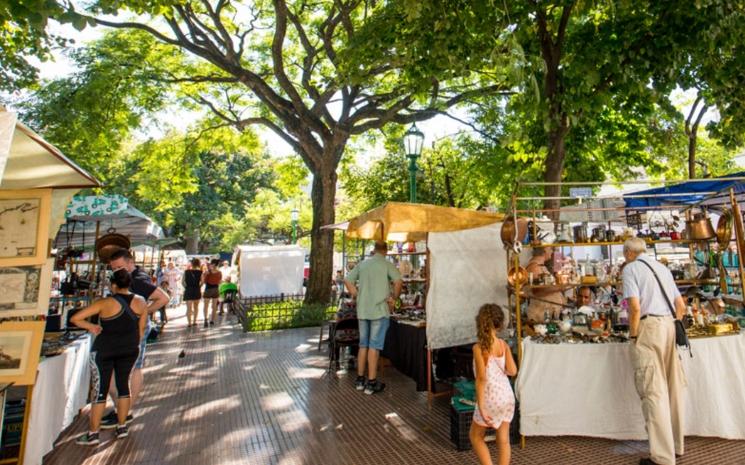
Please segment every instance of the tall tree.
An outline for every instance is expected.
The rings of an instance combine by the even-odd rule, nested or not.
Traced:
[[[200,253],[217,250],[223,244],[225,231],[220,229],[220,222],[228,217],[242,218],[250,208],[258,193],[263,189],[271,188],[274,177],[267,157],[254,133],[249,131],[238,132],[229,126],[210,130],[210,124],[202,123],[187,133],[172,132],[162,138],[148,141],[141,144],[127,156],[124,170],[126,174],[122,187],[137,204],[141,205],[176,236],[184,235],[187,253]]]
[[[335,221],[335,202],[338,166],[350,137],[383,127],[390,122],[405,124],[430,118],[439,112],[483,95],[505,90],[505,83],[493,82],[485,87],[479,80],[454,79],[468,72],[450,72],[451,81],[443,81],[439,75],[426,72],[426,79],[403,80],[402,60],[391,59],[381,66],[366,69],[364,77],[349,70],[358,67],[342,60],[343,52],[366,22],[375,18],[382,6],[376,2],[359,0],[293,1],[282,0],[245,2],[224,0],[159,1],[155,2],[100,0],[93,5],[91,20],[106,27],[145,31],[162,43],[190,53],[197,61],[201,72],[173,75],[171,81],[194,83],[186,93],[195,101],[209,108],[222,119],[240,129],[260,124],[278,134],[303,160],[312,174],[313,224],[311,234],[311,275],[306,298],[309,302],[328,301],[332,268],[333,233],[320,228]],[[141,20],[113,21],[104,15],[126,8],[140,16]],[[426,50],[401,50],[388,52],[394,54],[425,54]],[[396,25],[389,20],[384,25]]]
[[[109,31],[99,39],[68,54],[76,70],[70,75],[47,82],[22,101],[16,102],[24,120],[28,123],[107,185],[116,185],[125,150],[135,132],[141,128],[152,128],[159,123],[156,113],[164,108],[175,98],[166,87],[155,83],[149,64],[156,63],[164,69],[184,67],[183,58],[179,52],[161,45],[148,35],[138,31]]]

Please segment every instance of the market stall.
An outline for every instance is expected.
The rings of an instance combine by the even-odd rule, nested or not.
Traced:
[[[436,366],[435,373],[453,373],[451,356],[439,350],[474,342],[476,333],[474,319],[480,305],[486,302],[506,302],[506,292],[494,284],[504,267],[494,267],[492,262],[505,263],[506,258],[500,243],[496,239],[502,214],[419,204],[409,204],[392,202],[357,217],[343,225],[347,238],[396,242],[388,256],[401,270],[404,282],[400,305],[394,313],[382,354],[399,370],[415,379],[418,390],[427,389],[432,396],[437,389],[432,374],[433,361]]]
[[[3,439],[2,462],[9,463],[41,464],[41,457],[37,453],[38,439],[51,443],[70,422],[87,397],[88,385],[79,353],[89,341],[87,337],[73,344],[59,339],[52,343],[46,341],[44,317],[47,313],[51,287],[52,261],[49,257],[49,240],[64,220],[65,208],[74,194],[82,188],[99,187],[98,181],[67,158],[30,129],[18,121],[14,113],[0,111],[0,223],[0,288],[4,289],[0,302],[0,345],[3,349],[4,361],[0,368],[0,382],[3,386],[1,402],[13,401],[14,420],[22,433]],[[47,394],[65,392],[65,402],[47,402]],[[65,370],[62,377],[52,367],[62,364],[66,366],[72,358],[75,369]],[[43,350],[44,358],[39,360]]]
[[[55,275],[57,279],[53,287],[49,318],[49,326],[58,330],[66,328],[70,313],[90,303],[91,299],[101,294],[105,287],[105,265],[97,249],[104,243],[114,245],[133,247],[137,264],[145,269],[153,270],[159,263],[157,249],[163,240],[163,229],[147,216],[130,204],[127,198],[120,195],[97,195],[95,196],[75,196],[65,210],[66,221],[56,232],[54,244],[56,250]]]
[[[745,233],[738,201],[745,189],[740,174],[726,178],[664,183],[662,187],[591,200],[592,189],[574,190],[554,198],[565,203],[559,210],[542,209],[545,198],[521,193],[537,185],[528,183],[519,185],[512,206],[511,228],[502,237],[510,253],[509,289],[518,327],[518,362],[520,367],[516,388],[521,410],[520,429],[523,435],[581,435],[619,439],[645,439],[640,403],[634,387],[629,358],[628,316],[622,297],[621,269],[623,240],[634,235],[647,241],[648,253],[667,265],[688,303],[686,322],[694,356],[683,354],[688,381],[686,434],[745,439],[745,402],[734,392],[743,392],[745,377],[739,376],[745,336],[739,330],[745,319],[742,309],[742,266],[739,262]],[[533,275],[526,266],[528,255],[539,256],[549,247],[555,251],[542,272]],[[725,251],[730,251],[729,267],[724,263]],[[579,290],[591,290],[581,297]]]

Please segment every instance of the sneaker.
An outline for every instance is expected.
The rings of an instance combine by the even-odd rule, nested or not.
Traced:
[[[366,380],[364,376],[357,376],[356,380],[355,381],[355,389],[359,391],[361,391],[365,389]]]
[[[209,324],[210,326],[214,326],[215,322],[214,321],[210,321]]]
[[[209,324],[208,321],[205,320],[204,323],[204,328],[207,328]]]
[[[364,394],[371,395],[375,393],[381,393],[385,388],[385,384],[376,380],[372,380],[367,382],[364,389]]]
[[[97,445],[100,443],[99,434],[98,432],[95,433],[87,432],[77,437],[76,444],[81,445]]]
[[[101,429],[113,429],[117,427],[118,423],[118,418],[115,411],[113,411],[101,419],[101,426],[100,424]],[[130,424],[133,420],[133,416],[131,414],[126,417],[126,425]]]
[[[115,432],[115,435],[116,439],[120,439],[128,437],[128,428],[126,424],[124,425],[117,425]]]

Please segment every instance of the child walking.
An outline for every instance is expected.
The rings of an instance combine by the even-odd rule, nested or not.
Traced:
[[[497,304],[484,304],[480,309],[476,319],[477,327],[478,343],[473,346],[474,364],[476,383],[477,404],[470,431],[470,440],[481,465],[492,465],[490,454],[484,439],[487,428],[494,428],[497,432],[497,440],[499,451],[499,465],[509,465],[511,458],[511,450],[509,440],[509,427],[514,414],[515,399],[508,377],[517,374],[517,368],[510,349],[506,342],[498,338],[497,333],[504,328],[504,313]]]

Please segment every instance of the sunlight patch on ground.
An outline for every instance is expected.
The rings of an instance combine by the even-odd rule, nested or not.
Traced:
[[[308,367],[302,368],[291,367],[288,371],[289,378],[294,379],[318,379],[322,378],[326,371],[325,369]]]
[[[302,451],[296,448],[283,454],[283,455],[277,465],[293,465],[300,464],[304,463]]]
[[[184,421],[189,421],[196,420],[206,415],[217,413],[220,414],[227,410],[239,408],[241,404],[241,402],[237,394],[226,398],[213,400],[191,408],[185,411],[183,417]]]
[[[417,440],[417,435],[415,431],[408,425],[404,421],[397,413],[390,413],[385,415],[386,420],[399,432],[404,440],[413,442]]]
[[[262,409],[266,411],[279,410],[283,409],[288,408],[293,405],[294,402],[287,392],[282,391],[282,392],[273,393],[262,397],[261,400]]]
[[[311,425],[306,413],[298,409],[293,409],[293,410],[277,415],[277,419],[279,423],[281,430],[285,432],[295,432],[304,429],[309,429]]]
[[[312,350],[313,348],[314,347],[309,344],[300,344],[294,349],[296,353],[306,353]]]

